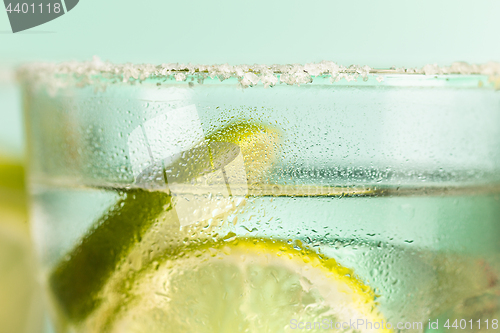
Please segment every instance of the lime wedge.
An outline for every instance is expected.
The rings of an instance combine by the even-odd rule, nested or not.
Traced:
[[[25,183],[24,180],[24,168],[22,162],[18,162],[4,161],[0,158],[0,188],[15,189],[24,190]]]
[[[51,274],[49,280],[50,286],[62,309],[68,317],[74,320],[81,320],[96,307],[100,301],[97,294],[111,274],[118,263],[127,254],[134,243],[139,241],[146,230],[154,223],[156,218],[164,211],[172,208],[168,205],[171,198],[167,193],[159,192],[151,192],[137,189],[124,192],[123,197],[103,216],[96,222],[94,227],[81,241],[55,268]]]
[[[276,155],[279,150],[280,139],[282,135],[279,130],[266,126],[258,124],[251,124],[243,122],[239,122],[230,126],[228,126],[212,134],[209,139],[212,142],[228,142],[236,144],[240,148],[243,155],[248,184],[261,183],[265,182],[265,178],[272,167],[274,162],[277,160]]]
[[[197,177],[217,168],[227,153],[223,150],[211,149],[208,160],[211,165],[207,168],[206,149],[210,149],[212,143],[222,142],[235,144],[239,146],[245,162],[246,174],[249,181],[256,181],[262,178],[274,154],[269,149],[273,149],[279,135],[276,130],[255,124],[237,123],[226,127],[207,138],[206,143],[185,153],[163,170],[170,173],[170,177],[166,176],[164,182],[164,188],[155,192],[142,189],[123,190],[121,199],[100,218],[69,254],[55,266],[49,277],[49,282],[57,305],[70,321],[77,322],[86,318],[103,300],[99,293],[121,261],[125,259],[135,244],[139,243],[147,230],[164,216],[165,212],[176,208],[166,186],[167,180],[175,179],[184,182]],[[168,223],[178,225],[179,221],[173,219],[167,214]],[[141,182],[152,178],[147,172]]]
[[[19,160],[14,160],[0,157],[0,212],[2,216],[0,223],[11,223],[8,221],[16,221],[11,224],[22,225],[27,231],[27,217],[26,196],[24,172],[23,162]],[[13,218],[9,218],[10,215]]]

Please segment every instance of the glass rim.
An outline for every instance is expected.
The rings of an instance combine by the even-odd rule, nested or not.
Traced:
[[[56,80],[70,76],[84,84],[92,84],[99,81],[128,82],[140,82],[150,79],[171,79],[179,82],[194,77],[202,80],[218,78],[220,82],[235,77],[243,87],[247,87],[262,84],[266,87],[282,83],[290,85],[298,85],[312,83],[315,77],[329,78],[332,83],[342,80],[353,81],[360,77],[365,80],[370,76],[376,77],[379,82],[386,76],[424,76],[428,77],[441,76],[451,77],[474,76],[484,76],[495,79],[500,76],[500,62],[490,62],[482,64],[471,64],[464,62],[455,62],[448,66],[440,66],[436,64],[429,64],[422,67],[378,68],[357,65],[343,66],[331,61],[301,64],[269,65],[258,64],[250,65],[231,65],[227,64],[203,65],[198,65],[175,63],[166,63],[158,65],[125,63],[119,64],[101,61],[97,56],[90,61],[75,61],[55,63],[47,62],[28,63],[17,68],[17,79],[26,82],[40,82],[47,83],[52,80]]]

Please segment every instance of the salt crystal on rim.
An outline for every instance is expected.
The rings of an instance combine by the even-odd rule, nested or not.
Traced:
[[[348,81],[356,80],[360,77],[366,80],[369,74],[377,75],[377,81],[381,82],[380,75],[397,74],[443,75],[455,74],[496,76],[500,76],[500,63],[494,62],[483,64],[468,64],[464,62],[457,62],[449,66],[439,66],[435,64],[430,64],[420,68],[374,69],[368,66],[360,66],[352,65],[348,67],[342,66],[330,61],[324,61],[316,63],[285,65],[241,65],[233,66],[228,64],[214,65],[200,65],[168,63],[157,66],[150,64],[114,64],[102,61],[97,57],[93,57],[92,61],[85,62],[43,63],[35,63],[24,65],[17,70],[18,77],[25,81],[41,86],[50,86],[55,89],[75,83],[79,86],[96,84],[104,86],[116,82],[132,83],[141,82],[147,79],[169,79],[177,81],[184,81],[190,76],[196,78],[197,82],[201,82],[208,77],[217,78],[221,81],[231,78],[236,78],[242,87],[250,87],[262,83],[266,88],[281,83],[292,85],[298,85],[312,83],[315,77],[329,76],[332,83],[344,79]]]

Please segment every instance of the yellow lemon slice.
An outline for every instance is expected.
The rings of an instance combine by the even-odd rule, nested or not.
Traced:
[[[333,259],[327,258],[313,251],[286,242],[266,239],[234,238],[228,241],[212,241],[199,245],[188,245],[170,249],[154,264],[133,273],[126,267],[115,274],[103,291],[106,301],[90,316],[88,321],[80,328],[90,332],[172,332],[212,332],[216,333],[235,332],[293,332],[300,328],[307,328],[307,332],[320,332],[326,329],[332,332],[344,332],[355,326],[355,332],[391,332],[377,309],[374,292],[354,275],[353,271],[340,265]]]

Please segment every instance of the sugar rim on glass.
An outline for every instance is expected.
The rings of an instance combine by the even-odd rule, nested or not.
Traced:
[[[48,84],[63,78],[67,80],[69,75],[82,86],[106,81],[108,83],[121,82],[128,83],[141,82],[149,78],[164,79],[172,79],[176,81],[185,81],[190,77],[196,77],[200,83],[207,78],[217,78],[221,81],[231,78],[236,78],[242,87],[247,87],[261,84],[267,87],[282,83],[293,85],[312,83],[315,77],[329,77],[332,83],[342,80],[353,81],[360,77],[365,79],[370,75],[376,76],[378,81],[383,81],[383,75],[399,74],[438,75],[484,75],[491,78],[500,76],[500,62],[490,62],[483,64],[470,64],[463,62],[456,62],[448,66],[439,66],[435,64],[429,64],[419,68],[405,68],[375,69],[368,66],[353,65],[349,66],[343,66],[331,61],[324,61],[315,63],[280,65],[231,65],[227,64],[213,65],[199,65],[172,63],[167,63],[159,65],[147,64],[114,64],[110,62],[105,62],[94,56],[91,61],[81,62],[77,61],[58,63],[32,63],[21,66],[17,72],[18,78],[26,82]],[[55,85],[60,88],[65,85],[61,82]]]

